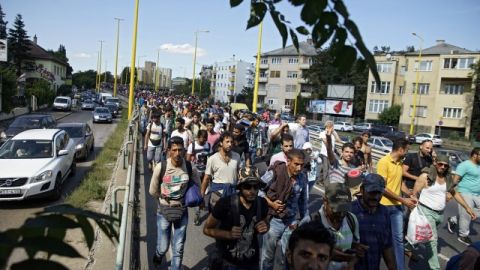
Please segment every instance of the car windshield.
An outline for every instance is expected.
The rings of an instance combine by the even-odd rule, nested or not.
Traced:
[[[436,139],[440,139],[440,136],[436,135],[434,135],[433,138]]]
[[[48,158],[52,158],[52,141],[48,140],[8,140],[0,149],[0,159],[27,159]]]
[[[54,100],[56,101],[54,102],[59,103],[66,103],[64,104],[68,103],[68,100],[64,98],[58,98]]]
[[[82,126],[61,126],[57,128],[59,128],[66,131],[69,135],[70,137],[75,138],[81,138],[84,136],[83,131],[83,130]]]
[[[109,113],[109,110],[106,108],[96,108],[95,111],[97,113]]]
[[[390,147],[394,146],[393,145],[393,142],[390,140],[386,139],[382,139],[381,141],[383,144],[384,145]]]
[[[16,118],[12,124],[11,123],[10,127],[19,128],[24,128],[22,129],[29,128],[40,128],[40,119],[38,118],[33,118],[23,117],[19,117],[21,118]]]
[[[109,98],[105,101],[110,102],[116,103],[120,101],[116,98]]]
[[[85,103],[93,103],[93,101],[89,99],[88,99],[83,102]]]

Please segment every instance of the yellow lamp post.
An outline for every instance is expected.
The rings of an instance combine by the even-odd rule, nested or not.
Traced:
[[[158,75],[157,71],[159,68],[159,55],[160,49],[157,49],[157,59],[155,68],[154,77],[154,91],[158,91],[158,81],[157,77]]]
[[[100,54],[98,50],[97,52],[97,66],[96,79],[95,90],[98,91],[99,73],[100,74],[99,68]]]
[[[117,18],[113,18],[116,20],[117,24],[117,28],[116,43],[115,61],[114,76],[114,83],[113,96],[116,97],[117,93],[117,75],[118,57],[119,40],[120,22],[120,21],[124,19]]]
[[[194,51],[193,66],[192,84],[192,96],[194,95],[195,85],[195,75],[196,57],[197,53],[198,37],[198,33],[209,33],[209,30],[199,30],[195,31],[195,47]]]
[[[256,62],[255,75],[254,89],[252,106],[252,110],[253,112],[257,112],[258,94],[259,73],[260,59],[261,54],[262,36],[263,22],[262,21],[259,25],[258,39],[257,52]]]
[[[102,54],[103,42],[104,42],[103,40],[99,40],[100,44],[100,48],[99,61],[99,66],[98,71],[99,69],[98,75],[99,77],[97,87],[97,92],[100,92],[101,76],[101,70]]]
[[[416,110],[419,81],[419,70],[421,65],[422,55],[422,50],[424,39],[416,33],[412,33],[412,35],[416,36],[420,41],[420,46],[419,50],[418,63],[416,73],[416,81],[413,99],[413,110],[411,115],[410,134],[411,135],[413,135],[414,131],[414,126],[416,115]]]
[[[134,22],[132,44],[132,52],[130,64],[131,65],[130,74],[129,98],[128,109],[128,119],[132,118],[133,109],[134,95],[134,85],[133,81],[134,81],[136,50],[137,38],[138,14],[138,12],[139,0],[135,0],[134,18]]]

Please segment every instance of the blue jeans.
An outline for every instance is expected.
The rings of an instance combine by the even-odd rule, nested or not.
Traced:
[[[270,222],[270,227],[268,232],[263,235],[263,243],[261,251],[261,259],[260,257],[261,265],[261,270],[273,270],[274,265],[275,253],[276,248],[278,240],[282,239],[282,242],[289,237],[282,237],[285,233],[289,233],[286,231],[290,230],[288,226],[284,224],[282,220],[277,218],[273,218]],[[283,242],[280,246],[283,246]]]
[[[148,146],[147,153],[147,158],[148,162],[155,161],[155,163],[161,163],[159,162],[163,160],[163,147],[161,143],[160,145],[156,146]]]
[[[156,251],[159,256],[164,257],[170,245],[170,238],[172,234],[171,230],[173,225],[172,255],[171,262],[170,270],[180,270],[182,266],[183,255],[185,239],[186,239],[186,230],[188,222],[188,208],[182,217],[179,221],[175,222],[168,222],[165,218],[161,213],[157,213],[157,244]]]
[[[253,166],[257,157],[256,152],[257,154],[257,149],[252,150],[251,148],[249,151],[250,155],[251,166],[252,164]]]
[[[403,225],[404,227],[403,218],[403,210],[401,205],[391,205],[387,206],[388,212],[390,217],[392,237],[392,241],[395,259],[396,260],[397,270],[403,270],[405,265],[404,254],[404,243],[403,238],[404,240]]]

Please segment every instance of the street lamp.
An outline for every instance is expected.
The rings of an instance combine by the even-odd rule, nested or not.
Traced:
[[[124,19],[117,18],[113,18],[116,20],[117,24],[117,28],[116,45],[115,60],[115,64],[114,73],[115,71],[113,95],[115,98],[117,94],[117,75],[118,57],[119,40],[120,22],[120,21]]]
[[[209,33],[209,30],[199,30],[195,31],[195,48],[194,52],[193,67],[192,84],[192,96],[194,95],[195,85],[195,75],[196,57],[197,52],[198,38],[198,33]]]
[[[422,49],[424,40],[421,36],[416,33],[412,33],[412,35],[418,38],[419,38],[420,42],[419,52],[417,69],[416,72],[416,82],[414,91],[413,102],[413,111],[411,117],[410,131],[410,135],[413,135],[414,129],[414,125],[416,114],[416,107],[418,91],[419,81],[419,70],[421,65],[422,53]]]
[[[100,42],[100,51],[98,61],[98,73],[97,71],[98,77],[98,82],[96,86],[97,93],[98,92],[100,91],[101,75],[101,70],[102,54],[103,40],[99,40],[98,42]]]
[[[252,105],[252,110],[253,112],[257,112],[258,94],[259,73],[260,71],[259,67],[260,65],[261,50],[262,40],[262,36],[263,22],[260,22],[259,27],[258,37],[257,52],[256,62],[255,73],[254,89]]]
[[[134,18],[134,22],[132,42],[132,51],[130,65],[131,66],[130,71],[130,81],[129,92],[128,115],[128,119],[132,118],[133,109],[134,95],[134,86],[132,82],[134,78],[135,64],[136,53],[137,37],[138,18],[138,14],[139,0],[135,0]],[[116,269],[121,269],[122,265],[123,251],[120,250],[117,252]]]

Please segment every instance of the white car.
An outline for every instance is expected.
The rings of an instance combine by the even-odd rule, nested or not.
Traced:
[[[15,200],[23,200],[27,198],[42,197],[51,197],[56,200],[61,197],[62,184],[69,175],[74,174],[76,169],[75,156],[75,144],[66,131],[58,129],[32,129],[20,133],[1,146],[0,151],[0,166],[1,170],[0,177],[0,201]]]
[[[439,146],[441,147],[443,143],[443,140],[438,135],[429,133],[423,133],[415,135],[415,142],[419,144],[426,140],[431,140],[433,144],[433,146]]]
[[[57,97],[56,97],[53,103],[53,109],[57,109],[61,110],[70,111],[72,107],[72,100],[70,97],[64,96],[59,96]]]
[[[335,122],[334,125],[334,130],[345,131],[353,131],[353,127],[350,123],[346,122]]]
[[[381,151],[386,153],[390,153],[392,151],[393,143],[390,139],[383,137],[375,136],[371,136],[368,141],[369,145],[373,148]]]

